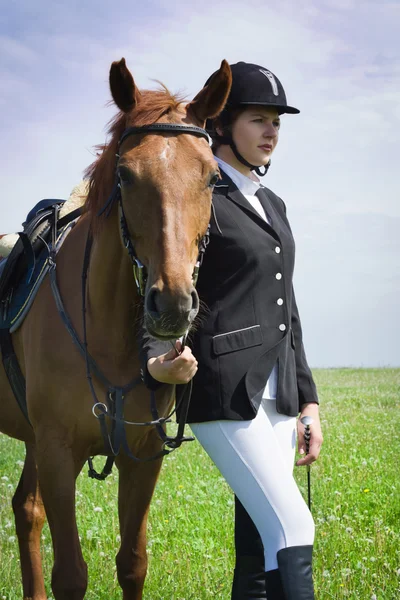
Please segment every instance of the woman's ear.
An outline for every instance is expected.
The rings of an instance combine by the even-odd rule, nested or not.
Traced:
[[[223,128],[222,127],[221,122],[219,118],[216,118],[213,123],[213,128],[216,133],[220,136],[223,136],[224,134]]]

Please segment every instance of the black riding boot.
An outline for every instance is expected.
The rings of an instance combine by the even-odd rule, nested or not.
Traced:
[[[232,590],[231,600],[264,600],[267,598],[265,588],[265,579],[264,548],[258,531],[250,517],[239,500],[235,496],[235,539],[236,561]]]
[[[285,600],[286,598],[283,588],[280,574],[279,569],[274,569],[276,570],[269,571],[265,573],[266,590],[267,596],[267,600]]]
[[[277,553],[278,566],[284,593],[281,597],[285,600],[314,600],[314,589],[312,575],[312,557],[313,545],[306,545],[304,546],[295,546],[282,549]],[[267,586],[267,594],[269,594],[269,589]]]
[[[261,562],[258,556],[241,556],[236,565],[234,572],[231,600],[263,600],[267,599],[265,588],[264,556]]]

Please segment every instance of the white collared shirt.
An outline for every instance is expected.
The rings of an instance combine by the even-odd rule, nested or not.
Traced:
[[[260,182],[255,181],[244,175],[227,163],[215,155],[215,159],[222,170],[226,173],[252,206],[265,221],[269,224],[271,224],[257,196],[255,196],[256,192],[262,187]]]
[[[238,171],[230,165],[218,157],[214,157],[222,171],[226,173],[252,206],[268,224],[271,224],[257,196],[255,196],[256,192],[262,187],[260,183],[249,178]],[[278,375],[278,362],[274,366],[266,385],[262,397],[265,399],[276,399]]]

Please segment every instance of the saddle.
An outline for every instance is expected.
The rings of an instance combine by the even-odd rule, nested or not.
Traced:
[[[24,415],[29,422],[26,405],[26,395],[25,382],[13,347],[11,335],[21,325],[31,306],[38,290],[51,265],[51,257],[55,255],[65,237],[67,228],[82,214],[82,206],[59,218],[59,212],[65,201],[58,199],[46,199],[40,201],[28,214],[27,218],[23,225],[23,231],[18,233],[18,238],[8,257],[0,261],[0,348],[4,367],[15,396]]]

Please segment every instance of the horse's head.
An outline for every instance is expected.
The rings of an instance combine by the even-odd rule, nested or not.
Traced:
[[[224,107],[231,85],[231,72],[227,62],[223,61],[219,70],[206,87],[199,92],[192,102],[186,104],[165,90],[139,92],[123,59],[112,64],[110,72],[110,86],[113,99],[122,112],[119,117],[120,133],[117,168],[121,192],[120,216],[125,215],[128,235],[137,258],[144,266],[147,281],[145,289],[144,313],[146,327],[153,336],[163,339],[175,339],[186,332],[198,312],[199,300],[195,287],[194,272],[199,253],[199,246],[206,233],[210,219],[212,190],[219,177],[218,167],[206,138],[194,130],[128,131],[127,128],[158,124],[173,124],[203,128],[207,118],[215,117]]]

